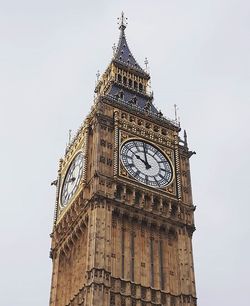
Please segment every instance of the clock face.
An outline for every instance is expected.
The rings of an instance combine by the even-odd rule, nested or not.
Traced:
[[[68,169],[65,177],[64,180],[61,191],[61,202],[60,200],[61,207],[65,207],[76,191],[81,179],[83,167],[83,153],[78,153],[71,163]]]
[[[148,143],[141,140],[131,140],[124,143],[121,148],[120,153],[120,157],[123,164],[129,174],[138,181],[146,185],[158,188],[161,188],[166,186],[171,182],[173,175],[172,167],[169,161],[165,155],[156,147]]]

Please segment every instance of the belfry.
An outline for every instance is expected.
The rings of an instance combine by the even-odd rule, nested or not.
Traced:
[[[66,150],[65,156],[59,162],[54,223],[52,234],[51,256],[53,265],[50,300],[50,306],[192,306],[197,305],[192,246],[192,236],[195,229],[194,222],[194,207],[192,199],[189,159],[194,152],[188,149],[186,131],[183,140],[180,135],[181,128],[177,121],[168,119],[154,105],[153,96],[149,85],[150,79],[149,73],[140,67],[130,50],[125,36],[126,20],[122,14],[119,27],[120,36],[111,61],[104,73],[98,80],[95,90],[96,95],[92,109],[82,124]]]

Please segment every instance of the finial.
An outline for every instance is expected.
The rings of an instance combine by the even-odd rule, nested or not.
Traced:
[[[113,53],[114,56],[116,52],[117,47],[116,49],[116,44],[114,43],[112,47]]]
[[[147,72],[148,70],[148,65],[149,63],[147,57],[146,57],[144,62],[146,70]]]
[[[176,104],[174,104],[175,114],[175,120],[177,123],[177,112],[178,108]]]
[[[119,29],[123,31],[124,31],[128,23],[127,24],[127,19],[124,15],[124,13],[122,10],[121,17],[117,18],[118,19],[118,23],[117,24],[119,25]]]
[[[71,134],[72,130],[70,128],[69,131],[69,144],[70,146],[71,138]]]
[[[96,77],[95,86],[97,86],[100,76],[100,74],[99,69],[96,74]]]
[[[96,74],[97,80],[98,82],[100,75],[100,71],[98,70]]]
[[[187,133],[185,129],[184,132],[184,145],[187,146]]]

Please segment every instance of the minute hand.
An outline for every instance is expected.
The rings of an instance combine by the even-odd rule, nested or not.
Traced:
[[[143,143],[144,153],[146,164],[149,166],[147,158],[146,149],[145,143]]]

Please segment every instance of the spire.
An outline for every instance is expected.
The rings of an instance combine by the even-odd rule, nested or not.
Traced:
[[[124,32],[124,30],[125,30],[128,23],[127,24],[127,19],[124,15],[124,12],[122,11],[120,19],[118,16],[118,22],[119,20],[118,25],[119,23],[119,29]]]
[[[127,43],[125,34],[125,30],[127,26],[127,19],[124,15],[123,11],[120,18],[118,18],[119,23],[118,21],[119,26],[120,34],[118,45],[114,53],[114,55],[113,60],[118,63],[129,68],[132,68],[148,76],[148,73],[143,70],[139,65],[133,56],[129,48]]]
[[[97,75],[98,79],[95,89],[95,93],[97,94],[97,98],[104,98],[112,104],[120,105],[138,112],[138,111],[161,120],[168,120],[164,118],[162,112],[156,108],[153,102],[154,98],[151,90],[149,69],[148,68],[148,59],[146,58],[144,62],[145,66],[145,70],[139,66],[130,50],[126,39],[125,32],[127,25],[127,19],[122,11],[120,19],[118,17],[118,24],[120,32],[119,40],[117,47],[114,43],[113,48],[113,55],[112,60],[100,79],[99,78],[99,74]],[[174,120],[173,124],[177,127],[177,122]],[[95,101],[99,101],[99,99],[95,99]]]

